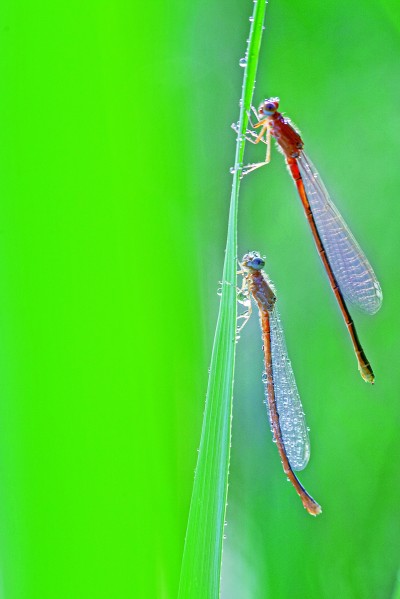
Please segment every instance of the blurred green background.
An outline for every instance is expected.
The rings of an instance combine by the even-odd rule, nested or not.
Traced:
[[[252,2],[157,2],[139,5],[121,0],[59,3],[4,0],[0,9],[0,544],[0,597],[8,599],[174,599],[176,592],[202,418],[224,252],[235,137],[229,126],[236,119],[243,72],[237,64],[244,54]],[[400,558],[399,228],[400,32],[399,4],[393,0],[319,3],[315,0],[270,0],[254,102],[279,94],[282,108],[300,128],[309,154],[377,271],[385,294],[382,311],[373,318],[354,313],[359,334],[377,376],[374,388],[362,383],[342,320],[325,277],[282,156],[273,150],[272,163],[243,181],[239,218],[239,255],[252,248],[267,254],[267,270],[276,284],[287,343],[311,431],[312,459],[301,479],[324,508],[317,520],[307,515],[282,472],[263,403],[261,339],[256,315],[247,326],[238,347],[229,494],[222,578],[222,599],[394,598]],[[250,147],[249,161],[259,159],[262,149]]]

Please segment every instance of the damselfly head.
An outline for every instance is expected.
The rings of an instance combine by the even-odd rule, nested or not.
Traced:
[[[264,102],[260,105],[259,110],[259,115],[261,118],[264,117],[268,117],[273,115],[277,110],[279,106],[279,98],[277,97],[273,97],[275,98],[271,98],[264,100]]]
[[[242,263],[243,268],[250,270],[261,270],[265,265],[265,261],[258,252],[254,251],[248,253],[243,256]]]

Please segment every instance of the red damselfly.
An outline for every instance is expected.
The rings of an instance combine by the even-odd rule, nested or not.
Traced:
[[[261,129],[258,135],[252,131],[248,132],[254,137],[249,140],[255,143],[262,141],[268,145],[265,161],[250,165],[242,170],[244,175],[268,163],[270,158],[270,136],[275,138],[279,148],[284,155],[290,173],[298,191],[315,243],[350,335],[361,375],[366,382],[374,383],[373,370],[363,350],[351,316],[347,307],[346,301],[356,306],[366,313],[373,314],[379,310],[382,302],[382,291],[371,265],[336,207],[333,203],[313,164],[303,150],[304,145],[299,133],[293,126],[278,110],[279,98],[271,98],[265,100],[261,105],[258,112],[253,108],[258,120],[252,127]]]

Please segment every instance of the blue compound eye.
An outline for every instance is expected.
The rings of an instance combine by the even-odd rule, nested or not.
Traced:
[[[279,105],[279,98],[275,97],[277,98],[269,98],[265,99],[263,103],[261,105],[259,110],[260,114],[264,114],[266,116],[270,116],[274,114],[277,110]]]
[[[262,259],[258,257],[256,258],[254,258],[251,262],[251,266],[255,269],[262,269],[264,266],[265,265],[265,261]]]

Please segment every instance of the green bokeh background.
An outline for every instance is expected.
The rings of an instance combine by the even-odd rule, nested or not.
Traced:
[[[122,0],[54,3],[4,0],[0,9],[0,372],[0,597],[6,599],[174,599],[176,592],[202,418],[224,252],[235,138],[229,124],[236,120],[243,72],[237,64],[244,53],[252,2],[156,2],[140,5]],[[238,347],[229,494],[222,578],[222,599],[332,599],[381,599],[394,597],[400,558],[399,236],[400,16],[396,0],[336,2],[270,0],[254,101],[279,94],[282,108],[301,129],[307,149],[379,275],[384,292],[383,310],[373,318],[354,313],[359,333],[377,376],[374,388],[361,381],[348,337],[321,267],[298,200],[281,156],[274,150],[272,163],[243,181],[239,218],[239,253],[256,248],[267,255],[268,271],[277,287],[287,342],[311,430],[312,460],[300,478],[323,507],[322,517],[309,518],[283,475],[263,405],[261,344],[256,316],[247,326]],[[259,159],[261,148],[249,148],[249,160]]]

